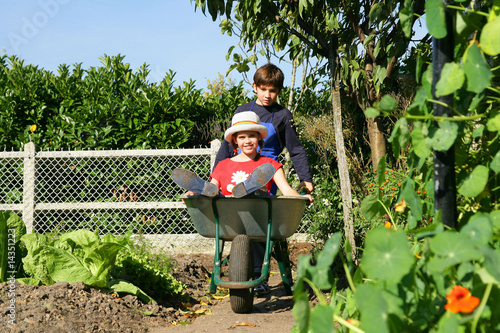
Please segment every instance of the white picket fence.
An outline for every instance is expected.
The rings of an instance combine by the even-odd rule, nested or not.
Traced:
[[[185,191],[170,180],[171,171],[178,166],[195,172],[204,179],[208,179],[221,141],[214,140],[209,148],[189,149],[47,151],[36,151],[34,143],[27,143],[23,152],[0,152],[0,211],[12,211],[23,217],[28,232],[48,233],[81,229],[97,230],[102,234],[110,233],[122,234],[129,230],[150,240],[155,246],[159,246],[173,252],[194,253],[213,253],[215,241],[198,236],[191,222],[184,204],[178,199]],[[298,232],[306,230],[304,224]]]

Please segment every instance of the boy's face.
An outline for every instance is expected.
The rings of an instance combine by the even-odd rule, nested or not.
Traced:
[[[280,92],[280,90],[272,85],[264,85],[258,86],[254,83],[252,84],[254,89],[254,90],[257,95],[257,99],[256,103],[263,106],[269,106],[273,105],[277,98]]]

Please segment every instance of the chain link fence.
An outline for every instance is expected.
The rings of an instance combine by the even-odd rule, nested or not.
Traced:
[[[184,205],[178,198],[186,191],[174,183],[170,178],[173,168],[184,168],[192,171],[204,179],[208,179],[221,141],[215,140],[210,148],[186,149],[96,151],[36,151],[32,143],[26,144],[24,152],[0,152],[0,211],[13,211],[22,217],[27,227],[28,233],[55,233],[81,229],[87,229],[104,234],[111,233],[117,235],[130,231],[134,234],[146,236],[156,246],[184,252],[211,252],[213,248],[213,240],[207,240],[197,234]],[[307,215],[297,233],[304,232],[307,226]]]

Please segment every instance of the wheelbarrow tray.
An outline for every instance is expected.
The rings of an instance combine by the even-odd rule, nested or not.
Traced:
[[[271,222],[270,239],[275,240],[284,239],[293,235],[297,229],[302,218],[307,202],[307,198],[286,196],[255,196],[240,198],[218,196],[214,197],[198,196],[180,197],[185,203],[194,225],[198,233],[207,238],[215,238],[216,215],[218,219],[220,240],[231,241],[238,235],[245,234],[252,240],[261,241],[266,241],[269,220]],[[271,210],[271,216],[268,215]]]

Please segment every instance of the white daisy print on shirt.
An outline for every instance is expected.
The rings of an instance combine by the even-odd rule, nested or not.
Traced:
[[[231,182],[235,184],[238,184],[246,180],[250,175],[244,171],[237,171],[235,172],[234,172],[231,178]]]

